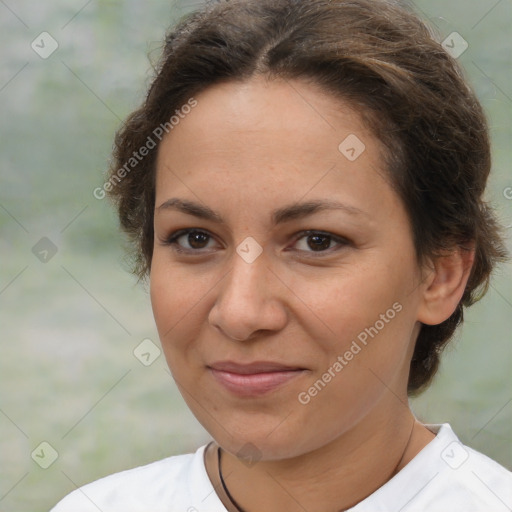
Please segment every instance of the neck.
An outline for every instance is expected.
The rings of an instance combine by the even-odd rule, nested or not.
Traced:
[[[318,449],[290,459],[282,460],[261,461],[249,468],[235,456],[226,451],[222,451],[222,475],[231,496],[245,512],[251,512],[255,510],[301,512],[305,509],[309,512],[338,512],[352,507],[374,492],[405,466],[435,436],[418,422],[407,407],[402,407],[402,414],[391,417],[385,416],[380,420],[373,415],[362,420],[354,428]],[[210,449],[206,455],[206,465],[209,476],[216,489],[222,488],[217,467],[217,449]],[[218,494],[229,512],[238,512],[236,508],[225,493],[221,490]]]

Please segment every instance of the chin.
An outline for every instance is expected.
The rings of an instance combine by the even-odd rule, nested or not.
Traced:
[[[254,424],[257,420],[253,420],[253,425],[244,428],[239,424],[236,432],[231,429],[228,423],[223,423],[225,430],[217,425],[213,429],[211,424],[205,427],[218,444],[226,451],[240,458],[245,459],[252,463],[259,460],[266,461],[287,459],[302,455],[314,447],[306,446],[311,444],[311,440],[304,439],[304,432],[297,423],[291,425],[295,431],[284,428],[283,424],[276,429],[277,422],[273,421],[273,426],[258,426]]]

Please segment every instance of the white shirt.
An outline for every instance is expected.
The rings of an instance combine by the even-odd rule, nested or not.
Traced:
[[[437,425],[425,425],[437,436],[426,446],[398,473],[374,493],[352,508],[349,512],[503,512],[512,510],[512,472],[486,456],[462,444],[454,433],[449,424]],[[202,445],[195,453],[170,457],[141,467],[113,474],[79,488],[71,493],[55,506],[50,512],[143,512],[227,512],[214,490],[206,471],[203,456],[206,445]],[[254,504],[253,511],[259,507]]]

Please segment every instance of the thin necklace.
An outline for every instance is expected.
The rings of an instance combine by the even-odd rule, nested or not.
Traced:
[[[221,467],[221,449],[219,445],[217,450],[218,456],[218,470],[222,486],[226,494],[232,505],[236,508],[238,512],[247,512],[242,508],[240,507],[231,495],[226,485],[222,474]]]
[[[222,487],[227,496],[231,503],[236,509],[239,512],[246,512],[235,500],[230,493],[226,485],[222,474],[221,465],[221,455],[222,451],[219,445],[217,449],[218,459],[218,471]],[[416,422],[415,418],[406,445],[402,453],[402,455],[391,474],[390,479],[396,474],[398,468],[402,462],[405,456],[405,454],[410,443]],[[346,512],[346,510],[344,509],[338,512]]]

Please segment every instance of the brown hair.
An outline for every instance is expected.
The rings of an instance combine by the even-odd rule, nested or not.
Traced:
[[[507,257],[499,226],[490,207],[482,199],[491,164],[487,124],[479,102],[466,83],[458,65],[411,10],[392,1],[376,0],[234,0],[211,4],[187,16],[167,35],[162,56],[143,105],[130,115],[116,136],[108,193],[117,205],[121,225],[134,244],[134,271],[140,278],[147,277],[151,264],[153,245],[154,178],[157,147],[129,170],[125,164],[155,135],[157,127],[169,126],[170,117],[196,94],[221,81],[246,80],[259,73],[271,78],[306,79],[355,106],[383,145],[388,178],[402,200],[410,218],[419,263],[472,241],[475,245],[475,261],[462,299],[451,317],[439,325],[423,325],[415,346],[408,386],[409,394],[416,394],[428,385],[438,368],[440,353],[463,318],[463,307],[472,305],[486,293],[493,265]]]

